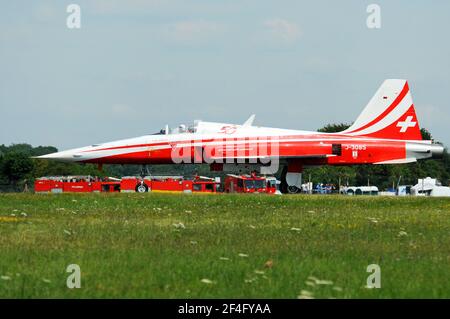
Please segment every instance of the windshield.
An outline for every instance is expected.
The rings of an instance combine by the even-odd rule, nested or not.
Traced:
[[[265,188],[265,185],[264,180],[245,180],[245,187],[248,189],[258,189]]]
[[[269,180],[268,182],[268,186],[271,187],[276,187],[276,180]]]
[[[245,186],[247,189],[251,189],[255,188],[255,185],[253,180],[245,180],[244,183],[245,181]]]
[[[261,188],[265,188],[265,184],[264,180],[256,180],[254,181],[255,185],[255,188],[259,189]]]

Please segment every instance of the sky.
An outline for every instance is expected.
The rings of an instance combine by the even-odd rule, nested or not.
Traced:
[[[448,33],[450,29],[450,1],[438,0],[428,2],[416,0],[380,1],[339,1],[189,0],[90,0],[50,1],[0,0],[0,144],[27,143],[34,145],[52,145],[61,150],[156,132],[167,124],[191,123],[197,119],[230,123],[243,123],[251,114],[256,113],[255,125],[306,130],[315,130],[329,123],[352,123],[384,80],[388,78],[405,78],[409,82],[420,126],[429,129],[436,140],[450,146],[450,43]],[[67,5],[78,4],[81,10],[81,28],[67,28]],[[380,6],[381,28],[368,28],[366,21],[370,14],[366,8],[372,3]]]

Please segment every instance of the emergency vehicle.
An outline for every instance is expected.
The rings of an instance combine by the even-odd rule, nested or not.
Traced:
[[[254,173],[248,175],[238,175],[228,174],[225,180],[224,191],[227,193],[269,193],[273,194],[277,192],[277,186],[276,179],[272,178],[267,178],[263,176],[258,176]]]
[[[184,179],[183,176],[149,176],[142,178],[132,176],[130,177],[123,177],[121,184],[121,192],[136,192],[143,193],[151,191],[180,192],[185,192],[189,193],[192,192],[215,193],[220,190],[220,178],[212,178],[200,176],[197,176],[192,179]]]
[[[75,192],[119,192],[121,184],[120,179],[112,178],[103,178],[88,176],[53,176],[51,177],[42,177],[35,180],[34,187],[36,193],[52,193]]]
[[[194,192],[215,193],[220,190],[220,178],[210,178],[201,176],[197,176],[192,179],[186,179],[181,176],[148,176],[143,178],[137,177],[124,177],[120,179],[109,177],[103,178],[88,176],[54,176],[50,177],[43,177],[36,179],[34,184],[36,193],[52,193],[75,192],[138,192],[142,193],[152,191]]]

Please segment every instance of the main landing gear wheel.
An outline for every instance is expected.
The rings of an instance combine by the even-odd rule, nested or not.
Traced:
[[[295,194],[300,193],[301,191],[301,174],[299,171],[298,173],[294,172],[288,172],[288,167],[286,164],[283,168],[281,175],[281,181],[280,190],[282,193]]]
[[[144,183],[139,183],[136,187],[135,189],[137,193],[143,193],[148,192],[148,186]]]
[[[300,189],[296,186],[292,185],[293,186],[287,186],[287,189],[288,193],[293,194],[299,193]]]

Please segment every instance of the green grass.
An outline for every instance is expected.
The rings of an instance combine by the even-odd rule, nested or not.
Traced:
[[[450,298],[450,200],[442,198],[398,198],[330,196],[198,195],[154,194],[71,194],[53,195],[8,194],[0,196],[0,297],[17,298],[118,298],[297,298],[304,289],[317,298]],[[367,275],[366,266],[373,263],[381,266],[381,289],[365,289]],[[77,263],[81,268],[81,289],[67,289],[66,266]],[[311,276],[334,283],[327,285],[314,285]],[[273,267],[264,267],[268,259],[273,261]],[[201,279],[209,279],[213,283],[204,283]]]

